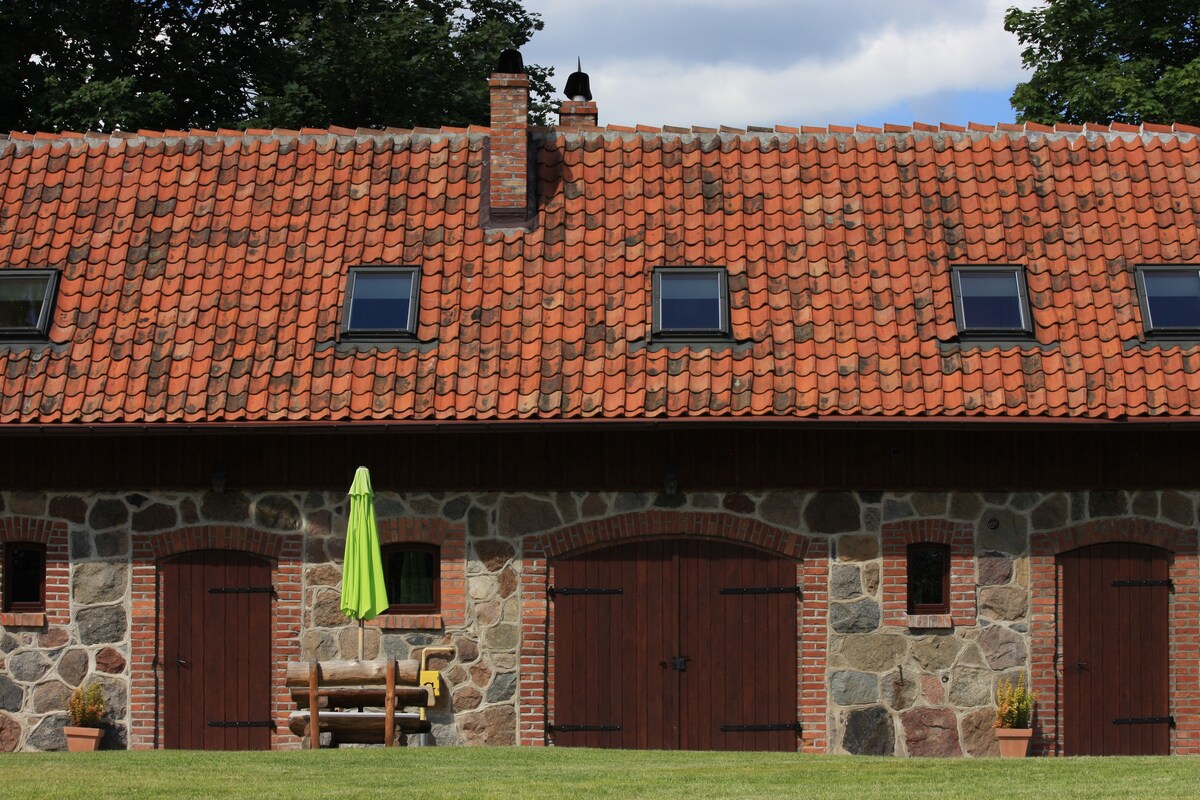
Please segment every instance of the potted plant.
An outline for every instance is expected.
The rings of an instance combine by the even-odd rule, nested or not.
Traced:
[[[97,750],[104,732],[100,725],[107,712],[104,702],[102,685],[95,683],[90,683],[77,688],[73,692],[68,703],[68,709],[71,725],[64,726],[68,750],[72,752],[83,752]]]
[[[1024,674],[1020,674],[1015,688],[1009,679],[997,685],[997,704],[995,726],[1001,757],[1014,758],[1022,758],[1027,757],[1032,734],[1031,723],[1032,711],[1035,698],[1025,685]]]

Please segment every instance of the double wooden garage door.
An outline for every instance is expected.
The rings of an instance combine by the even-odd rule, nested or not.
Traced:
[[[557,745],[639,749],[748,750],[797,750],[797,615],[799,600],[795,561],[739,545],[711,540],[652,540],[607,547],[555,561],[552,595],[554,620],[552,734]]]

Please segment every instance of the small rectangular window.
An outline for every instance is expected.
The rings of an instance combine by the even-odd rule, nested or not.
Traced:
[[[7,612],[25,613],[45,611],[45,548],[42,544],[30,542],[9,542],[4,548],[3,595],[3,610]]]
[[[1031,332],[1029,309],[1023,271],[1019,266],[1007,267],[953,267],[952,272],[952,284],[959,333],[963,335],[995,335],[1000,334],[1023,335]]]
[[[950,550],[947,545],[932,543],[915,543],[907,547],[908,614],[949,614],[950,605],[949,600]]]
[[[1158,332],[1200,332],[1200,268],[1155,268],[1143,267],[1136,270],[1142,304],[1144,326],[1147,333]]]
[[[654,333],[669,335],[696,335],[727,336],[729,332],[727,276],[725,269],[690,267],[654,270],[653,300]]]
[[[7,338],[44,337],[48,331],[57,283],[58,273],[54,270],[0,269],[0,336]]]
[[[398,268],[362,267],[350,269],[348,277],[343,329],[346,333],[357,335],[364,334],[385,336],[408,335],[415,334],[420,277],[417,268]]]
[[[383,559],[390,614],[413,613],[433,613],[438,611],[440,596],[440,554],[438,546],[419,544],[403,544],[384,547]]]

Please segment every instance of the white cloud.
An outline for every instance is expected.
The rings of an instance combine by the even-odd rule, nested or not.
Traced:
[[[780,3],[775,0],[744,1],[730,18],[728,4],[704,0],[659,0],[640,20],[636,9],[652,7],[636,0],[610,0],[600,9],[578,2],[569,5],[558,0],[531,0],[527,6],[544,14],[548,32],[562,27],[565,41],[549,41],[545,52],[580,49],[604,123],[701,125],[848,124],[876,118],[885,108],[916,107],[936,113],[940,104],[927,100],[940,97],[953,106],[955,93],[992,92],[1004,99],[1022,76],[1017,38],[1003,30],[1004,11],[1014,0],[964,0],[956,4],[906,2]],[[645,26],[611,48],[605,48],[614,30],[629,30],[643,21]],[[558,69],[557,82],[562,84],[574,58],[551,61]],[[593,35],[581,43],[577,32],[591,27]],[[548,63],[537,53],[527,54],[530,63]],[[856,24],[836,25],[838,18],[857,20]],[[1030,7],[1038,0],[1020,0],[1015,4]],[[772,26],[792,26],[790,30],[766,30]],[[943,116],[948,123],[966,121]]]

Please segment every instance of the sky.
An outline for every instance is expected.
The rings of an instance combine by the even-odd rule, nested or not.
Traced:
[[[1015,84],[1025,79],[1017,38],[1003,29],[1003,15],[1009,6],[1034,7],[1040,0],[523,0],[526,10],[540,14],[546,27],[521,49],[526,63],[556,68],[552,82],[559,95],[579,56],[590,81],[602,125],[755,126],[842,124],[1012,122],[1015,115],[1008,101]]]

